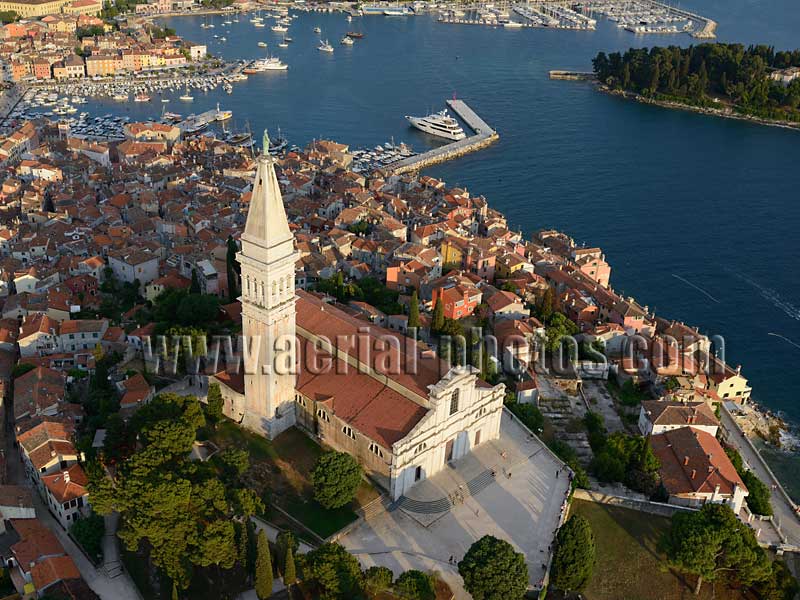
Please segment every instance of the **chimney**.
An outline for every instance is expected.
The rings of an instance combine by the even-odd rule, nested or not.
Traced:
[[[686,456],[684,458],[684,465],[687,466],[688,466],[689,462],[689,458],[690,457]]]
[[[69,471],[63,471],[63,476],[65,483],[69,483],[70,482],[70,478]]]
[[[696,470],[694,468],[691,473],[691,477],[689,477],[693,480],[695,478],[696,474]]]

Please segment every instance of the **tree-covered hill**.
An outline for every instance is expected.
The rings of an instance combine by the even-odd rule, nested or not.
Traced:
[[[631,49],[624,53],[600,53],[593,59],[594,71],[599,81],[612,89],[630,91],[659,100],[676,101],[694,105],[724,108],[729,107],[738,112],[767,119],[800,121],[800,77],[787,86],[770,78],[769,74],[774,70],[800,66],[800,50],[788,51],[776,51],[771,47],[762,45],[746,47],[740,44],[709,43],[683,48],[675,46]]]

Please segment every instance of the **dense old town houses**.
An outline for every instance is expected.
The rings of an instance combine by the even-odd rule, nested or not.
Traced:
[[[244,369],[244,374],[221,371],[212,378],[221,384],[227,415],[249,429],[271,438],[296,424],[331,447],[352,453],[396,500],[418,481],[434,475],[481,443],[498,438],[505,386],[491,386],[479,379],[474,368],[452,368],[401,335],[360,320],[312,295],[295,289],[295,264],[298,260],[271,158],[261,155],[259,161],[239,259],[242,270],[242,322],[245,339],[261,340],[259,365],[274,365],[283,348],[292,347],[290,362],[299,364],[299,373],[292,369]]]

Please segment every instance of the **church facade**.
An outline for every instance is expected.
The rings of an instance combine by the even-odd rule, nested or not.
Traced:
[[[479,445],[498,438],[505,390],[503,385],[492,386],[480,380],[474,367],[450,367],[434,354],[411,339],[365,322],[314,295],[294,288],[294,264],[297,259],[271,157],[260,156],[239,259],[242,270],[242,327],[249,352],[244,353],[241,372],[219,372],[210,379],[221,383],[226,415],[246,428],[272,439],[291,426],[298,426],[327,446],[350,453],[396,500],[418,481],[432,476]]]

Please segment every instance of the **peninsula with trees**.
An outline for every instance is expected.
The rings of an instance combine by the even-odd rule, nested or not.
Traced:
[[[800,50],[788,51],[776,51],[773,47],[762,45],[746,47],[740,44],[710,43],[682,48],[676,46],[630,49],[624,53],[598,53],[593,60],[593,70],[602,90],[644,102],[672,108],[681,108],[718,116],[748,120],[764,124],[800,128]]]

